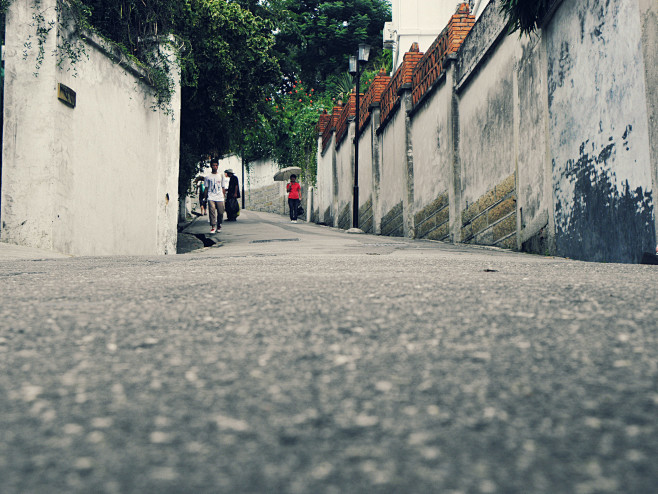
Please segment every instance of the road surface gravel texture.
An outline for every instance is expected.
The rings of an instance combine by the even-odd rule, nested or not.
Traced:
[[[658,301],[656,266],[589,263],[482,248],[348,233],[303,222],[292,226],[284,217],[247,211],[234,223],[225,223],[213,246],[175,256],[39,258],[0,260],[0,493],[92,493],[655,493],[658,485]],[[200,217],[183,235],[208,233],[207,221]]]

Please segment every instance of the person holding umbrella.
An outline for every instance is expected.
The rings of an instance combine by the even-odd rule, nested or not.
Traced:
[[[301,187],[299,183],[297,183],[295,173],[290,176],[290,181],[287,185],[288,198],[288,202],[290,213],[290,218],[292,223],[297,223],[298,208],[299,208],[301,201]]]

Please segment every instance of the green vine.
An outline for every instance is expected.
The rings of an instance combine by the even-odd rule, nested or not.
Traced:
[[[47,24],[44,16],[45,11],[41,9],[41,0],[33,0],[32,9],[33,9],[32,20],[33,21],[31,25],[35,28],[35,36],[37,40],[38,49],[35,64],[35,72],[32,73],[36,78],[45,58],[45,46],[48,35],[55,25],[55,21],[49,21]],[[32,35],[29,35],[28,38],[24,44],[23,59],[26,61],[32,48]],[[7,8],[9,3],[7,2]]]
[[[60,24],[68,27],[66,35],[60,36],[58,38],[57,48],[55,52],[58,68],[63,69],[66,62],[70,65],[65,70],[73,72],[73,77],[77,77],[76,63],[84,59],[88,60],[89,58],[85,45],[81,40],[80,34],[84,31],[93,31],[93,28],[88,21],[91,13],[88,7],[78,0],[72,0],[66,3],[59,0],[56,8],[60,20]]]
[[[144,54],[145,62],[136,61],[145,71],[147,75],[147,82],[153,88],[155,95],[155,103],[150,107],[154,111],[160,110],[169,115],[173,113],[171,106],[171,99],[175,90],[175,84],[171,74],[172,72],[172,63],[167,54],[167,50],[162,49],[163,44],[159,39],[155,39],[156,46]]]

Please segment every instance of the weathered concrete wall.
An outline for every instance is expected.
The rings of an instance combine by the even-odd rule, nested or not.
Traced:
[[[286,187],[287,181],[274,181],[274,175],[281,169],[276,162],[266,159],[250,162],[245,173],[245,206],[248,210],[267,212],[288,216],[289,212]],[[220,169],[233,168],[239,178],[241,174],[241,158],[237,155],[220,160]],[[309,191],[307,184],[298,178],[302,187],[302,202],[305,212],[299,219],[306,219],[308,214],[307,202]]]
[[[405,115],[403,111],[397,111],[381,131],[381,157],[379,205],[381,221],[381,233],[385,235],[404,236],[403,200],[406,187],[406,164]]]
[[[239,180],[241,193],[244,185],[245,207],[250,210],[284,214],[284,197],[285,189],[281,182],[274,182],[273,178],[275,173],[279,170],[278,166],[270,160],[258,160],[247,164],[245,171],[245,184],[242,183],[242,157],[232,154],[219,159],[219,170],[222,174],[226,169],[232,169]],[[210,168],[203,169],[203,176],[211,172]],[[243,201],[240,199],[240,207]]]
[[[599,261],[638,262],[644,252],[653,251],[656,241],[656,220],[653,192],[658,182],[658,120],[656,96],[657,78],[658,4],[644,0],[576,0],[568,3],[556,0],[542,28],[530,37],[507,36],[498,2],[488,2],[455,56],[441,54],[441,38],[413,69],[411,88],[413,108],[403,96],[409,88],[389,85],[384,92],[390,119],[377,129],[378,143],[370,160],[373,175],[372,202],[377,233],[483,244]],[[397,108],[391,94],[403,95]],[[360,155],[360,169],[366,167],[367,156]],[[462,17],[457,29],[469,25]]]
[[[274,175],[279,171],[278,165],[271,160],[265,159],[249,162],[245,171],[245,192],[247,189],[254,190],[272,184]],[[242,167],[241,158],[237,157],[235,158],[240,162],[233,167],[240,177]]]
[[[382,154],[381,149],[382,141],[381,136],[377,133],[381,120],[381,109],[378,104],[371,108],[372,143],[372,150],[373,152],[370,165],[372,174],[372,190],[371,194],[372,224],[371,233],[377,234],[381,234],[381,208],[380,204],[381,176],[381,158]]]
[[[288,209],[287,206],[285,192],[285,182],[274,182],[267,186],[262,186],[258,188],[251,188],[245,189],[245,207],[250,210],[268,212],[283,215],[287,214]]]
[[[545,31],[548,61],[549,134],[551,141],[555,203],[556,252],[573,258],[600,261],[639,261],[643,251],[652,251],[656,241],[651,162],[651,146],[649,140],[646,76],[641,41],[641,19],[637,1],[623,0],[575,0],[561,7]]]
[[[516,153],[514,138],[515,132],[515,80],[516,64],[521,54],[522,46],[515,37],[503,37],[496,45],[496,49],[480,61],[475,72],[460,73],[459,98],[459,151],[461,171],[461,201],[462,229],[460,235],[460,241],[489,245],[516,246],[516,237],[510,239],[509,235],[516,231],[516,198],[513,192],[508,190],[510,182],[515,189]],[[467,67],[475,65],[468,57],[479,57],[480,53],[474,50],[462,54],[462,66]],[[499,195],[495,189],[505,183],[505,195]],[[491,39],[486,31],[480,40],[483,45]],[[475,39],[480,33],[475,27],[471,34]]]
[[[516,100],[514,106],[514,140],[516,151],[516,187],[518,218],[517,229],[519,233],[517,247],[527,251],[544,253],[554,251],[554,231],[551,164],[546,130],[548,114],[547,86],[545,66],[544,46],[542,38],[533,37],[527,45],[522,46],[523,51],[516,68],[514,96]]]
[[[519,46],[515,38],[507,38],[481,67],[459,94],[459,124],[461,168],[462,172],[462,211],[476,201],[490,189],[492,184],[497,183],[515,171],[514,141],[513,74]]]
[[[225,170],[232,169],[237,177],[241,182],[242,170],[242,161],[241,157],[235,154],[230,154],[218,159],[218,171],[223,174]],[[209,165],[202,170],[202,176],[207,175],[211,173],[211,169]],[[253,177],[253,181],[261,180],[260,174],[258,174]],[[271,176],[270,179],[271,182]]]
[[[47,36],[43,63],[34,77],[36,48],[30,51],[27,60],[23,59],[23,46],[30,34],[34,35],[32,1],[14,1],[7,14],[4,103],[2,202],[2,241],[78,255],[135,254],[164,254],[176,252],[178,195],[177,196],[180,93],[176,89],[171,104],[172,115],[153,110],[154,100],[151,89],[139,81],[140,71],[134,65],[116,63],[118,51],[92,36],[83,43],[90,59],[78,62],[73,70],[66,61],[58,67],[56,40],[67,33],[55,26]],[[76,92],[76,104],[73,109],[57,99],[57,83],[65,84]],[[56,0],[42,0],[41,9],[46,17],[45,22],[57,22]]]
[[[644,61],[644,68],[648,123],[649,134],[650,160],[652,171],[654,196],[658,188],[658,3],[653,0],[639,0],[641,27],[641,42]],[[654,197],[654,218],[656,233],[656,242],[658,250],[658,214],[656,214],[656,201]]]
[[[446,76],[440,81],[438,81],[433,93],[428,94],[419,104],[412,116],[412,136],[414,164],[414,189],[415,237],[445,240],[449,238],[449,192],[452,187],[451,183],[453,160],[453,145],[451,129],[452,122],[451,115],[452,84],[446,84]]]
[[[317,165],[317,171],[315,201],[315,211],[317,211],[317,222],[333,226],[333,217],[332,210],[334,202],[334,178],[335,147],[333,143],[336,134],[332,134],[331,141],[323,154],[322,149],[322,138],[319,139]]]

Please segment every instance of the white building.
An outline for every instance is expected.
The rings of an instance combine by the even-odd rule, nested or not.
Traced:
[[[393,73],[401,63],[404,53],[408,51],[413,42],[417,42],[421,52],[425,52],[447,24],[459,5],[463,3],[469,3],[473,12],[479,15],[490,0],[391,0],[392,8],[392,21],[385,24],[383,33],[384,47],[393,50]]]

